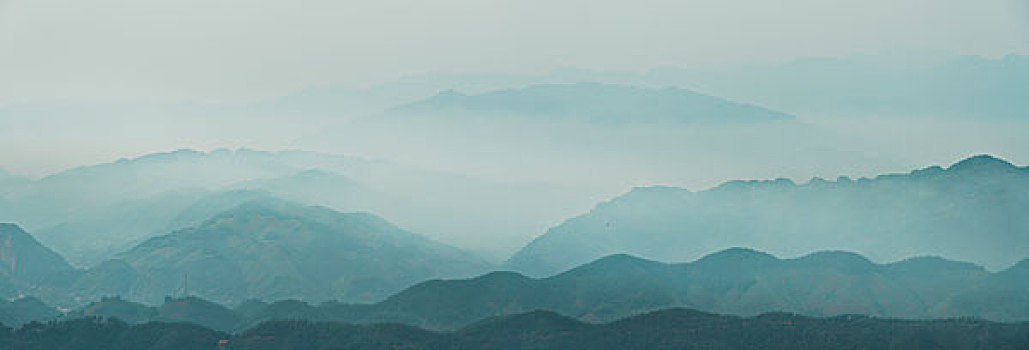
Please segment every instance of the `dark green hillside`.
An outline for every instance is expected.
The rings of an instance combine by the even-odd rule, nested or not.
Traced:
[[[155,322],[131,326],[116,320],[81,319],[47,324],[33,323],[16,330],[0,328],[0,349],[217,349],[220,342],[225,349],[695,349],[1024,349],[1029,342],[1029,323],[1005,324],[969,319],[952,319],[912,321],[849,315],[827,318],[814,318],[785,313],[773,313],[747,318],[706,313],[688,309],[667,309],[602,324],[586,323],[550,312],[538,311],[487,319],[454,332],[433,332],[409,326],[391,324],[357,325],[336,322],[282,321],[266,322],[234,335],[213,331],[191,324]]]

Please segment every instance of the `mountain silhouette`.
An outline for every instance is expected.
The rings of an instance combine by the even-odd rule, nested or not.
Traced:
[[[611,254],[624,253],[664,261],[689,261],[711,251],[736,246],[754,246],[778,255],[796,255],[819,250],[845,250],[858,252],[876,261],[894,261],[918,255],[938,255],[981,264],[993,269],[1005,268],[1024,258],[1029,246],[1029,217],[1021,214],[1029,209],[1029,170],[988,155],[979,155],[958,162],[948,168],[931,167],[904,174],[890,174],[854,180],[842,176],[838,181],[813,180],[802,185],[786,179],[763,181],[730,181],[708,190],[694,192],[679,188],[661,186],[637,188],[608,202],[599,204],[586,214],[569,219],[535,239],[508,260],[507,268],[535,276],[545,276]]]
[[[737,103],[679,88],[652,89],[599,83],[533,85],[518,89],[499,90],[480,94],[468,95],[451,90],[447,90],[427,99],[395,108],[392,113],[408,116],[453,118],[465,115],[477,119],[502,117],[535,119],[542,121],[558,121],[563,120],[605,123],[745,123],[795,119],[791,115],[748,104]]]

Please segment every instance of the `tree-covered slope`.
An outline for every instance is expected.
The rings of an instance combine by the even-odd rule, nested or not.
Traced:
[[[775,313],[746,318],[707,313],[686,309],[667,309],[602,324],[585,323],[550,312],[538,311],[488,319],[454,332],[434,332],[408,326],[388,324],[369,325],[291,320],[267,322],[232,335],[189,324],[156,322],[139,325],[128,325],[116,320],[81,319],[49,324],[31,324],[15,330],[0,329],[0,348],[11,349],[212,349],[220,348],[243,349],[690,349],[816,349],[839,348],[869,349],[892,348],[915,349],[1023,349],[1029,341],[1029,324],[1004,324],[978,320],[962,319],[911,321],[849,315],[829,318],[814,318],[785,313]]]

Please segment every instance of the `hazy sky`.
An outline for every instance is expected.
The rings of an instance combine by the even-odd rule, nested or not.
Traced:
[[[310,86],[375,83],[410,74],[438,71],[538,72],[560,67],[635,70],[671,65],[708,65],[728,62],[782,60],[813,56],[834,56],[894,49],[931,49],[991,56],[1029,52],[1029,6],[1026,1],[1008,0],[947,1],[941,0],[806,0],[772,1],[688,0],[661,1],[531,0],[346,1],[302,0],[0,0],[0,102],[60,99],[189,99],[212,100],[263,98]]]

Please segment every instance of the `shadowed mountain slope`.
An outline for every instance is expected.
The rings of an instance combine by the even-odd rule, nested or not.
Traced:
[[[20,280],[36,282],[48,276],[73,270],[71,266],[59,255],[41,244],[17,225],[5,223],[0,223],[0,276],[13,280]]]
[[[17,225],[8,223],[0,223],[0,298],[11,299],[19,298],[25,295],[35,295],[47,293],[63,286],[70,280],[74,279],[78,272],[58,254],[41,244]]]

